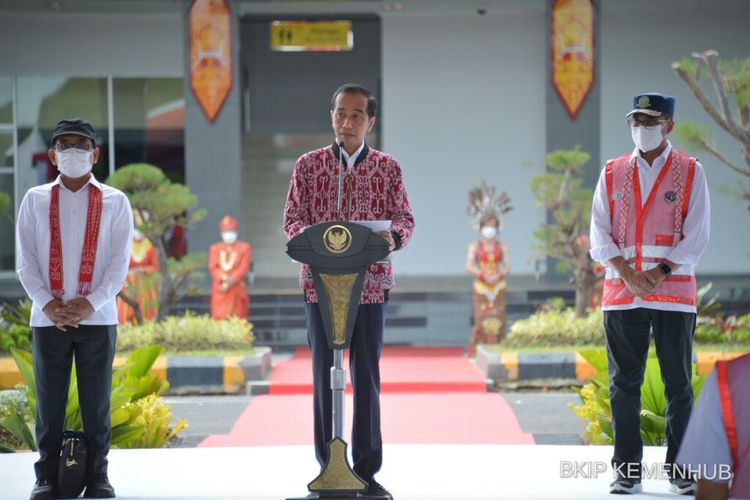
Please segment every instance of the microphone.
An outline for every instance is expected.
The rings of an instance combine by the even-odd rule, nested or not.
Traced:
[[[344,141],[340,140],[337,144],[339,148],[338,178],[338,190],[337,207],[338,219],[342,221],[342,197],[343,183],[342,179],[343,161],[343,157]]]

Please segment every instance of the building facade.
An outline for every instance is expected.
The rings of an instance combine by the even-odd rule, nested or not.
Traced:
[[[234,84],[215,122],[209,122],[196,101],[187,77],[189,0],[69,0],[43,1],[7,0],[0,3],[0,111],[0,189],[10,201],[9,214],[0,215],[0,293],[19,296],[14,271],[13,218],[25,190],[54,174],[43,158],[55,121],[75,115],[93,121],[105,150],[95,172],[102,179],[125,163],[146,162],[162,167],[172,179],[187,183],[209,216],[188,233],[189,251],[205,251],[218,237],[216,222],[227,213],[241,220],[241,238],[254,244],[257,278],[291,278],[298,270],[283,253],[282,208],[293,161],[300,153],[332,142],[328,106],[331,92],[344,80],[357,80],[377,90],[382,112],[370,142],[400,159],[418,227],[409,249],[395,257],[398,274],[405,276],[463,276],[466,246],[475,235],[466,212],[468,190],[483,180],[509,193],[515,209],[506,218],[501,237],[509,246],[513,274],[530,276],[545,271],[533,260],[534,230],[546,217],[529,190],[530,179],[545,171],[545,153],[579,144],[593,155],[585,173],[591,188],[605,160],[633,149],[624,115],[635,92],[659,90],[677,97],[676,121],[688,120],[709,126],[721,151],[741,165],[742,159],[735,142],[715,126],[669,65],[693,52],[715,48],[723,58],[750,57],[750,35],[746,28],[750,4],[742,0],[629,1],[595,0],[595,84],[576,120],[570,120],[550,82],[550,2],[545,0],[447,1],[254,2],[230,0]],[[699,274],[750,276],[750,232],[736,230],[741,221],[749,221],[746,205],[722,192],[744,180],[711,157],[702,157],[712,194],[712,241],[699,267]],[[275,20],[343,19],[352,21],[353,49],[347,52],[278,52],[270,49],[269,25]]]

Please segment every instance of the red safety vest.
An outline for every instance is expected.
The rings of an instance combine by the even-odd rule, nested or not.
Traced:
[[[723,420],[731,455],[733,476],[730,492],[730,498],[750,498],[750,353],[729,361],[718,361],[716,365],[718,386]]]
[[[610,213],[613,241],[619,246],[621,254],[636,271],[647,270],[655,267],[667,257],[673,247],[683,238],[682,227],[688,210],[696,160],[673,148],[645,201],[641,192],[636,159],[628,154],[607,162],[605,169],[605,180]],[[698,288],[690,266],[682,266],[660,284],[653,295],[641,297],[644,301],[659,303],[676,303],[695,306]],[[602,297],[602,306],[628,304],[634,302],[634,297],[614,268],[607,266]]]

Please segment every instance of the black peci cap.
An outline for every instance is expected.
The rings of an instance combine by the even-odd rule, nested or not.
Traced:
[[[91,139],[96,145],[96,133],[92,125],[87,121],[75,118],[77,119],[60,120],[57,124],[52,136],[52,144],[54,144],[56,138],[63,135],[79,135]]]

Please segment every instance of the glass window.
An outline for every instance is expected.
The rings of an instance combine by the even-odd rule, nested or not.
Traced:
[[[97,179],[104,181],[108,175],[108,133],[107,78],[29,77],[19,77],[17,81],[17,104],[18,157],[17,162],[18,188],[23,194],[31,187],[51,181],[57,176],[57,170],[48,160],[47,155],[55,125],[59,120],[67,118],[81,118],[90,121],[97,132],[97,143],[102,150],[93,171]]]
[[[14,159],[13,136],[12,129],[7,131],[0,131],[0,167],[14,167]]]
[[[11,78],[0,78],[0,124],[12,124],[13,120],[12,95],[12,82]]]
[[[0,238],[0,271],[13,271],[15,268],[15,250],[14,225],[15,208],[14,207],[14,177],[12,172],[4,172],[4,169],[0,171],[0,234],[12,236]]]
[[[185,175],[184,144],[184,101],[183,80],[179,78],[118,78],[113,80],[113,90],[115,137],[115,168],[134,163],[149,163],[162,169],[172,181],[184,183]]]

